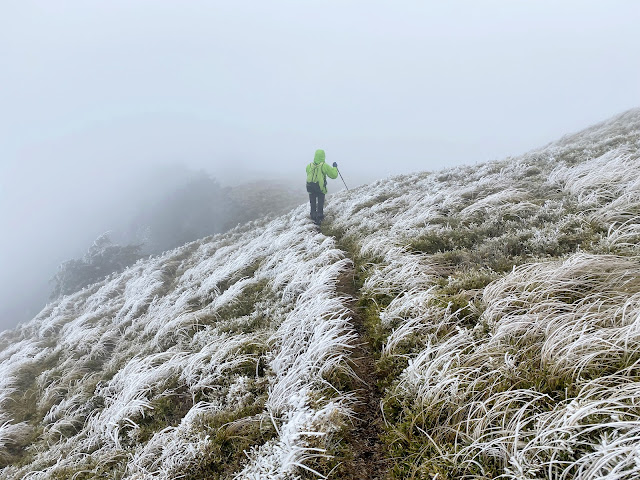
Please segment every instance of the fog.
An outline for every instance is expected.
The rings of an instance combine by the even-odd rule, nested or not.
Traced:
[[[316,148],[325,148],[328,162],[337,161],[347,183],[356,186],[390,175],[496,159],[524,152],[640,104],[640,5],[635,0],[514,2],[510,0],[469,1],[244,1],[178,0],[42,1],[20,0],[0,3],[0,278],[0,330],[32,317],[46,301],[49,279],[60,262],[81,255],[100,232],[119,227],[144,202],[155,202],[196,170],[205,169],[223,185],[275,179],[302,185],[302,172]],[[338,181],[330,183],[330,192],[344,188]]]

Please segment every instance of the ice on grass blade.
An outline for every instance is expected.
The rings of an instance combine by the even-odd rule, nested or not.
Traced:
[[[304,390],[289,398],[289,403],[293,408],[283,415],[278,438],[252,450],[248,455],[249,461],[245,468],[234,477],[238,479],[289,479],[295,474],[298,468],[303,468],[323,479],[323,475],[303,465],[316,458],[323,458],[327,456],[326,449],[316,446],[318,438],[328,436],[336,432],[338,427],[336,421],[348,413],[348,409],[338,401],[329,403],[317,411],[308,406],[310,401],[309,392]]]
[[[27,442],[33,431],[33,428],[26,422],[13,423],[12,420],[0,415],[0,461],[4,464],[12,459],[12,449],[23,445]]]

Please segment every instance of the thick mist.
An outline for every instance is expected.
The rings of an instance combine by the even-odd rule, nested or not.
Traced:
[[[137,164],[124,172],[86,172],[86,176],[70,174],[63,175],[55,182],[32,182],[27,173],[21,185],[31,185],[37,195],[24,198],[25,204],[17,204],[8,212],[9,224],[13,226],[0,241],[3,254],[17,245],[28,254],[19,263],[8,256],[4,264],[2,290],[12,297],[0,307],[3,317],[22,321],[33,317],[44,305],[51,291],[59,287],[52,279],[61,263],[71,259],[81,260],[98,237],[104,234],[116,245],[139,245],[141,257],[162,252],[199,238],[228,230],[236,225],[266,214],[283,212],[304,201],[304,194],[285,182],[264,181],[256,186],[245,181],[234,187],[223,186],[208,171],[191,169],[182,163],[143,167]],[[278,188],[278,199],[268,199],[261,205],[256,201],[237,199],[238,195],[247,197],[258,188],[262,195]],[[44,199],[58,196],[64,191],[63,202],[48,202]],[[112,270],[106,272],[79,286],[95,282]],[[56,178],[56,172],[51,172],[51,178]],[[99,181],[86,181],[94,177]]]
[[[0,5],[0,219],[0,330],[36,315],[50,288],[47,282],[62,261],[82,256],[97,236],[108,230],[119,231],[149,205],[164,202],[197,171],[204,171],[223,186],[275,180],[303,190],[302,172],[316,148],[326,149],[328,162],[337,161],[350,188],[390,175],[478,162],[519,154],[640,104],[640,33],[640,4],[630,1],[513,2],[508,0],[435,2],[323,1],[226,2],[195,0],[190,2],[125,0],[98,2],[71,0],[48,2],[25,0]],[[344,188],[339,180],[330,184],[330,192]]]

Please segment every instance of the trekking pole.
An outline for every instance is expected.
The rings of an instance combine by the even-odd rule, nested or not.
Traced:
[[[349,190],[346,184],[346,183],[343,178],[338,168],[336,166],[336,170],[337,169],[341,179],[342,179],[343,183],[345,186],[347,190]]]

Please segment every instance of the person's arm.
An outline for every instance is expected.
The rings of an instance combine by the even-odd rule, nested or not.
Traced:
[[[331,178],[335,180],[338,176],[338,171],[337,167],[332,167],[325,163],[324,162],[322,169],[324,174],[325,174]]]

